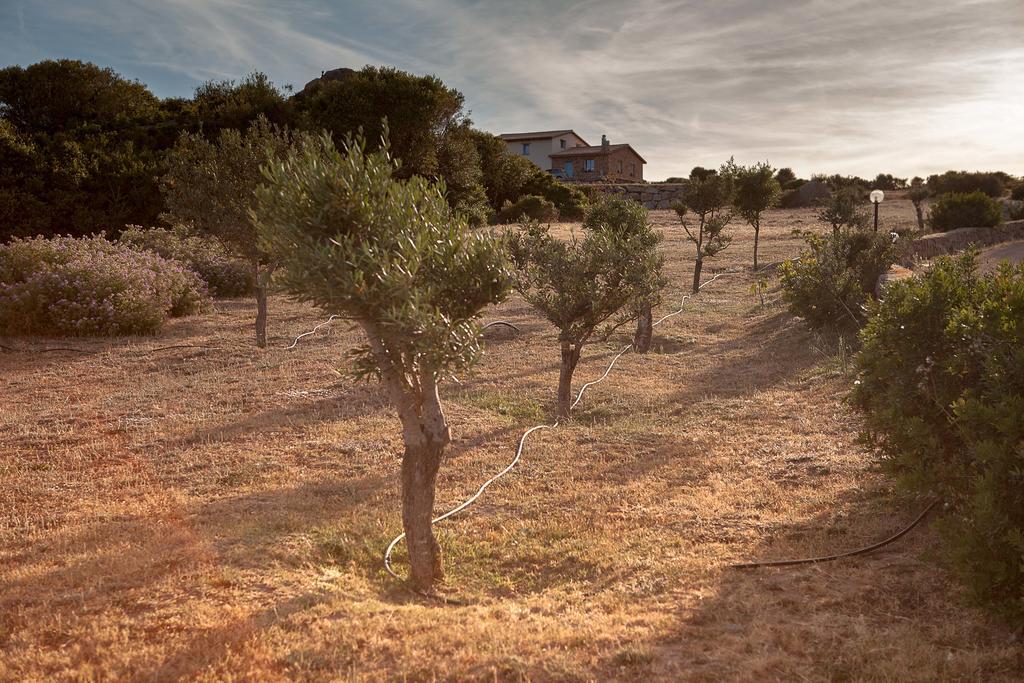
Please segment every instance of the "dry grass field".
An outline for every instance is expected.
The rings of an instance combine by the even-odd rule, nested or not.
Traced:
[[[752,231],[737,225],[734,246],[705,265],[705,273],[728,272],[655,332],[654,350],[646,356],[627,354],[605,382],[589,390],[571,424],[534,434],[520,465],[463,514],[438,527],[449,571],[444,591],[470,604],[446,606],[411,595],[382,571],[381,551],[400,528],[398,494],[399,425],[378,385],[355,385],[345,374],[345,352],[359,337],[339,323],[285,351],[292,339],[325,317],[280,295],[270,301],[271,347],[260,352],[252,344],[250,301],[219,302],[214,313],[172,321],[158,338],[83,340],[5,339],[3,345],[35,349],[70,345],[88,352],[0,353],[0,680],[513,680],[891,680],[1020,680],[1024,672],[1021,637],[968,605],[936,553],[938,535],[927,525],[877,554],[816,566],[739,571],[725,565],[746,559],[802,556],[855,547],[889,535],[917,513],[923,502],[898,493],[857,440],[860,421],[847,405],[849,349],[809,330],[782,307],[774,278],[763,309],[750,291]],[[558,360],[554,330],[514,296],[486,318],[511,320],[523,330],[488,329],[487,353],[472,376],[442,387],[454,438],[439,481],[438,510],[460,501],[509,460],[521,431],[548,418],[554,405]],[[796,254],[801,243],[790,230],[814,226],[813,211],[771,211],[762,238],[764,264]],[[667,210],[651,214],[665,230],[672,299],[677,302],[691,276],[692,253]],[[628,334],[585,350],[575,386],[597,377]],[[908,201],[883,204],[886,220],[913,221]]]

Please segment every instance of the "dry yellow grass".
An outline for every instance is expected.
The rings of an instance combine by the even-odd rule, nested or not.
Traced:
[[[845,403],[844,352],[785,313],[772,280],[766,309],[750,294],[751,231],[737,225],[735,245],[705,266],[705,272],[732,271],[656,332],[653,353],[625,356],[607,381],[591,389],[572,423],[531,440],[521,465],[465,514],[439,528],[449,570],[446,590],[473,604],[447,607],[413,597],[387,579],[380,554],[398,528],[398,424],[378,386],[354,385],[344,374],[344,354],[359,338],[340,324],[285,351],[293,336],[314,326],[320,314],[279,296],[271,300],[271,347],[259,352],[251,343],[251,305],[245,301],[221,303],[213,314],[172,322],[158,339],[58,341],[91,353],[0,353],[4,389],[0,405],[0,680],[378,680],[723,680],[1019,680],[1024,672],[1020,641],[1013,633],[963,602],[960,590],[935,558],[936,534],[926,527],[876,555],[819,566],[739,572],[724,565],[746,558],[798,556],[854,546],[889,534],[916,512],[921,503],[896,494],[856,439],[860,421]],[[489,329],[487,353],[474,376],[443,388],[455,437],[439,481],[439,508],[456,503],[509,460],[519,433],[551,413],[557,376],[555,332],[516,297],[487,316],[515,321],[524,333]],[[789,230],[814,225],[812,211],[771,211],[762,239],[764,264],[794,255],[800,244]],[[664,227],[673,299],[686,290],[693,257],[667,211],[651,214]],[[622,337],[586,350],[576,385],[599,375]],[[912,220],[908,202],[883,205],[888,219]],[[16,339],[3,344],[42,347],[57,340]],[[144,352],[176,343],[208,346]]]

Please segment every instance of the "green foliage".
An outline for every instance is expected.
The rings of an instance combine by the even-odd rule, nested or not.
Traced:
[[[761,214],[766,210],[777,205],[781,191],[778,181],[774,178],[774,169],[766,162],[760,162],[749,167],[739,166],[730,161],[723,169],[723,175],[730,175],[733,179],[734,187],[733,204],[739,214],[752,226],[758,226]]]
[[[929,176],[927,180],[928,189],[935,196],[953,193],[966,194],[977,192],[982,192],[990,197],[997,198],[1003,194],[1005,184],[1003,174],[992,172],[978,172],[952,171]]]
[[[480,330],[477,320],[483,307],[503,299],[511,278],[500,241],[483,232],[471,232],[461,217],[452,213],[443,196],[443,189],[418,176],[403,182],[394,176],[395,167],[385,150],[367,153],[360,142],[348,142],[341,153],[329,138],[307,139],[282,159],[271,160],[264,169],[265,185],[256,191],[256,211],[263,249],[279,255],[284,272],[283,285],[300,299],[314,303],[327,313],[345,316],[363,325],[372,343],[354,350],[357,377],[380,376],[382,371],[398,373],[409,386],[419,386],[424,376],[435,378],[468,368],[480,355]]]
[[[637,232],[607,229],[594,223],[581,240],[574,235],[569,241],[562,241],[550,235],[546,227],[534,222],[509,235],[510,252],[519,269],[516,286],[525,299],[560,330],[559,340],[579,346],[589,341],[597,328],[625,309],[632,310],[638,302],[648,299],[660,289],[662,281],[660,272],[662,260],[656,249],[661,237],[645,223],[645,228]]]
[[[797,180],[797,177],[795,173],[791,168],[783,167],[776,172],[775,177],[781,187],[786,188],[787,184],[791,183]]]
[[[1024,182],[1021,182],[1014,187],[1011,191],[1010,196],[1012,200],[1019,201],[1024,201]]]
[[[826,327],[849,330],[859,328],[866,319],[864,305],[873,295],[879,278],[896,262],[901,246],[888,234],[842,228],[835,233],[823,236],[804,232],[807,245],[798,258],[785,261],[780,270],[784,297],[794,314],[804,318],[812,327]]]
[[[290,134],[259,118],[244,134],[234,129],[223,129],[215,143],[198,134],[183,134],[168,157],[168,170],[161,183],[168,209],[165,217],[170,223],[189,225],[200,233],[217,239],[239,257],[252,264],[267,264],[271,255],[261,249],[251,211],[256,191],[262,180],[260,169],[270,158],[282,158],[293,140]]]
[[[954,193],[942,195],[932,204],[929,214],[928,223],[932,230],[943,232],[964,227],[993,227],[1002,223],[1002,208],[998,201],[980,191],[967,194]]]
[[[158,330],[168,316],[182,316],[200,311],[207,303],[206,287],[196,274],[179,263],[148,252],[137,251],[126,245],[112,243],[99,235],[87,238],[16,238],[0,247],[0,332],[7,334],[42,334],[63,336],[152,334]]]
[[[449,204],[462,212],[475,224],[480,224],[485,215],[480,156],[469,120],[463,110],[464,98],[460,92],[447,86],[435,76],[416,76],[394,68],[366,66],[339,79],[323,80],[296,96],[295,102],[302,128],[312,131],[327,130],[337,143],[356,133],[364,136],[371,151],[381,148],[386,137],[391,155],[401,162],[394,173],[397,178],[408,178],[417,175],[433,180],[444,180]]]
[[[206,82],[197,88],[192,104],[193,114],[201,125],[203,133],[211,139],[215,139],[223,129],[246,130],[261,117],[278,126],[293,125],[296,115],[291,104],[285,96],[264,73],[255,71],[240,82],[228,80]]]
[[[522,192],[526,194],[536,194],[553,203],[559,214],[560,219],[564,221],[577,221],[583,219],[588,203],[587,197],[582,191],[570,184],[560,182],[550,174],[537,168],[534,173],[527,181],[522,188]]]
[[[534,220],[544,222],[553,222],[559,220],[559,213],[554,204],[541,196],[533,195],[523,195],[514,203],[507,200],[496,216],[497,222],[507,224],[527,220]]]
[[[902,189],[907,186],[907,179],[895,177],[891,174],[880,173],[876,177],[870,184],[871,189],[880,189],[886,191],[892,191]]]
[[[172,229],[158,228],[146,228],[128,225],[117,241],[138,250],[149,251],[184,264],[198,275],[205,282],[211,296],[226,298],[246,296],[254,294],[255,282],[252,268],[249,264],[231,257],[221,243],[212,238],[191,234],[181,225]]]
[[[872,315],[861,334],[862,348],[856,359],[859,374],[852,398],[865,413],[869,439],[881,449],[885,463],[909,488],[942,495],[952,508],[943,526],[949,555],[974,596],[1020,624],[1024,624],[1024,363],[1024,266],[1003,265],[997,273],[983,277],[976,274],[973,254],[954,258],[943,257],[923,276],[891,284],[883,301],[872,307]]]
[[[831,226],[834,235],[843,229],[858,230],[867,227],[870,221],[868,214],[861,210],[861,203],[859,193],[850,187],[846,187],[833,192],[816,215],[819,221]]]
[[[72,60],[45,61],[27,67],[11,66],[0,71],[0,237],[65,234],[84,235],[106,230],[115,233],[127,222],[153,223],[160,210],[160,196],[155,180],[160,171],[163,150],[173,143],[174,128],[163,105],[140,83],[121,78],[111,70]]]
[[[631,235],[640,234],[650,230],[647,209],[638,202],[622,197],[615,197],[606,195],[587,208],[582,224],[585,230],[599,231],[603,230],[622,235]]]

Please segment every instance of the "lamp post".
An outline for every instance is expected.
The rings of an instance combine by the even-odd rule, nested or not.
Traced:
[[[874,231],[877,232],[878,228],[878,222],[879,204],[884,200],[884,191],[877,189],[870,192],[869,197],[874,206]]]

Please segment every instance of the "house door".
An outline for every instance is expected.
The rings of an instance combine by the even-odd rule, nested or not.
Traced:
[[[570,178],[574,176],[573,162],[570,161],[565,163],[564,169],[565,175]]]

